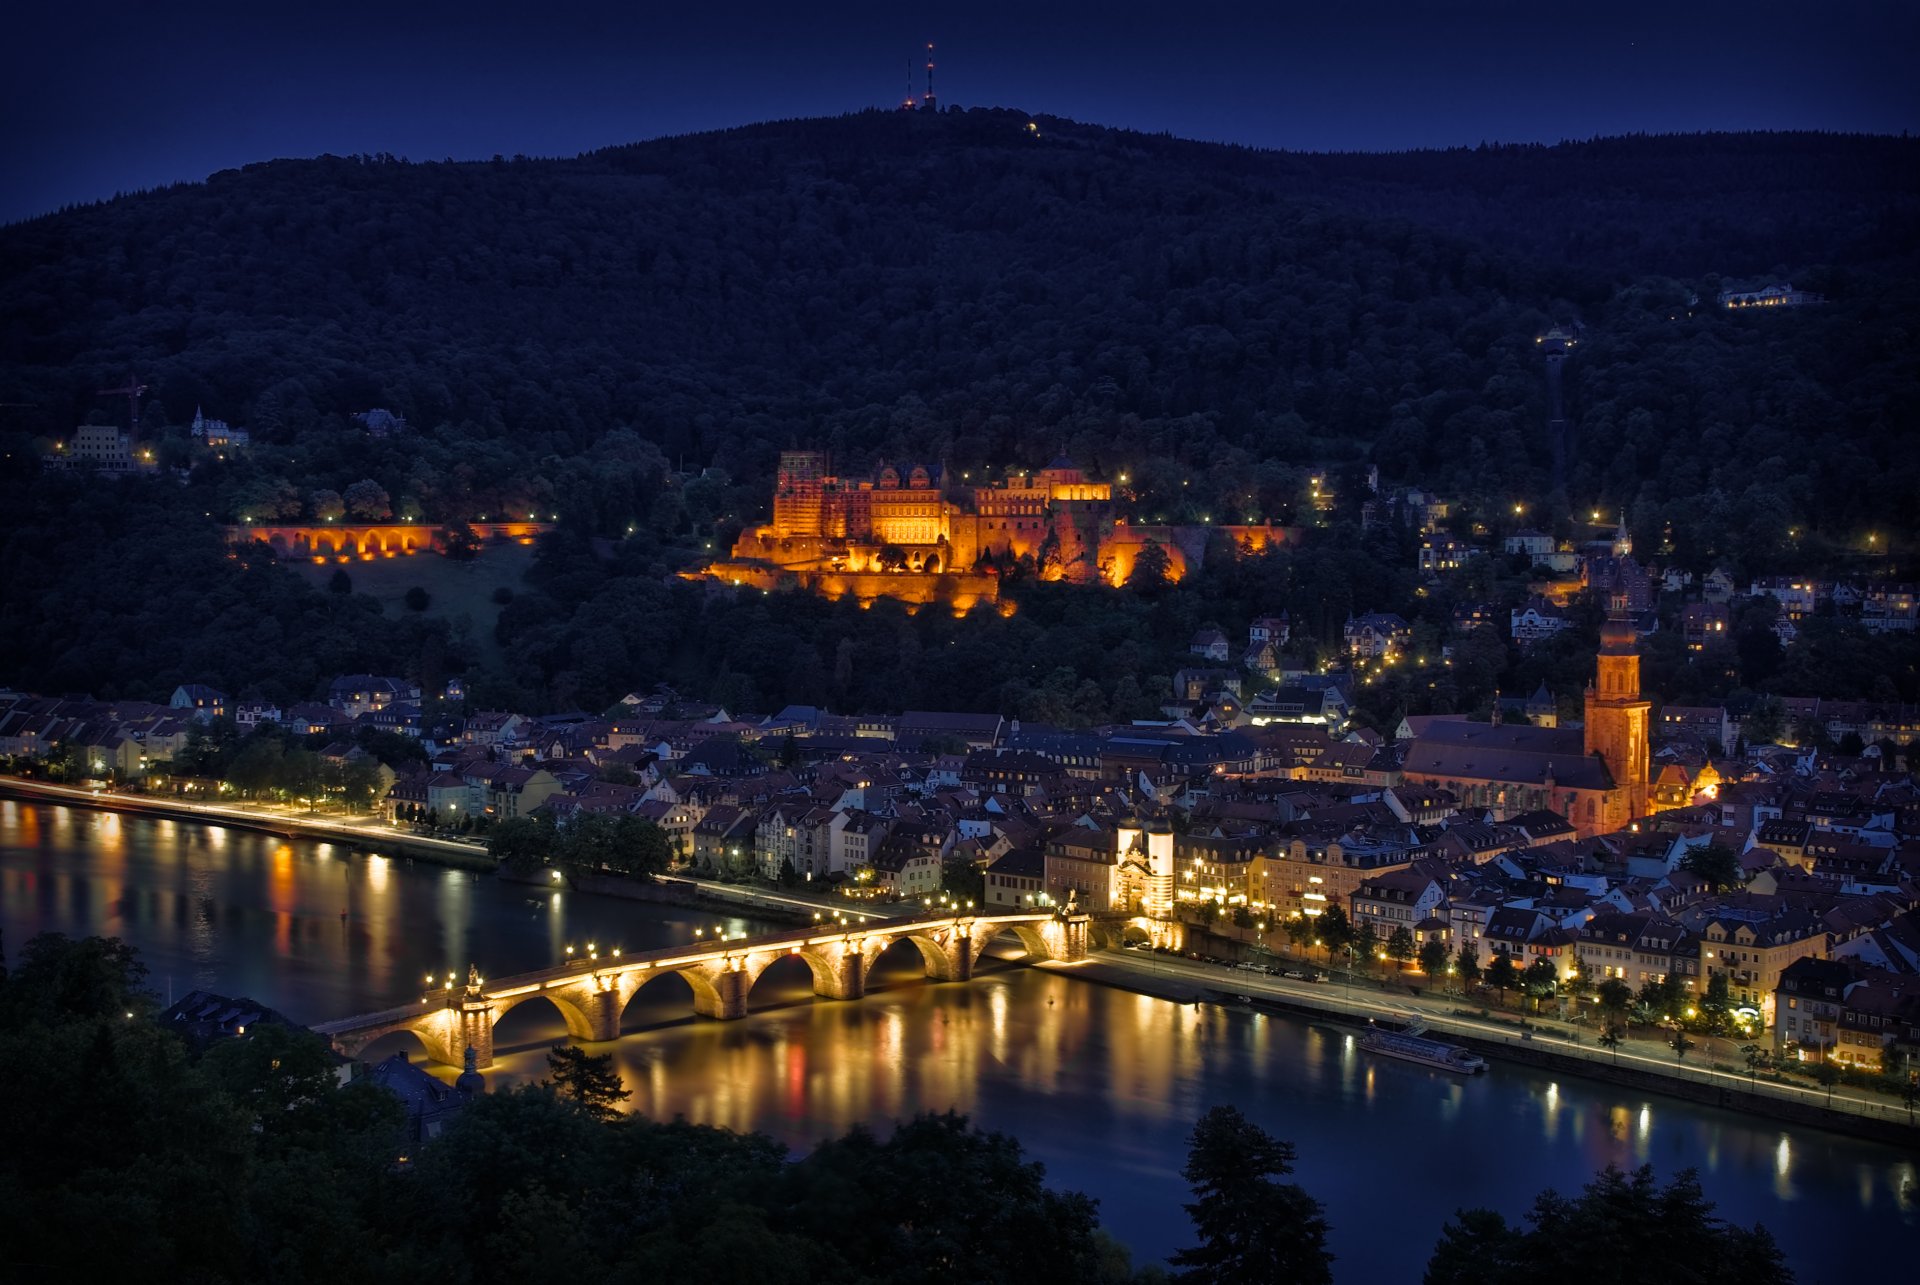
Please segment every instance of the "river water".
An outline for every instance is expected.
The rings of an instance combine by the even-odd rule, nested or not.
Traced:
[[[668,976],[646,986],[629,1007],[615,1055],[638,1111],[767,1132],[799,1149],[861,1121],[878,1125],[920,1109],[955,1109],[1017,1137],[1054,1182],[1098,1197],[1104,1222],[1144,1260],[1164,1257],[1188,1237],[1180,1173],[1187,1130],[1208,1105],[1230,1102],[1299,1149],[1298,1180],[1327,1204],[1339,1281],[1416,1281],[1444,1221],[1458,1206],[1491,1205],[1516,1216],[1544,1186],[1575,1189],[1603,1165],[1653,1163],[1662,1177],[1692,1165],[1725,1217],[1768,1225],[1805,1283],[1874,1277],[1920,1244],[1920,1158],[1897,1149],[1506,1064],[1470,1081],[1362,1054],[1344,1029],[1306,1021],[1169,1003],[1087,982],[1067,973],[1006,966],[968,984],[925,984],[912,946],[901,944],[880,961],[876,993],[857,1003],[812,1002],[804,963],[782,960],[755,984],[750,1018],[726,1024],[691,1018],[686,984]],[[753,921],[507,884],[484,876],[200,825],[0,800],[0,925],[10,954],[37,931],[117,934],[140,948],[160,996],[200,987],[249,996],[313,1023],[416,999],[425,975],[476,965],[495,976],[547,965],[586,941],[635,949],[694,941],[695,932],[752,931]],[[495,1085],[539,1076],[545,1044],[564,1033],[557,1012],[532,1002],[512,1011],[498,1027]],[[368,1053],[417,1046],[397,1035]]]

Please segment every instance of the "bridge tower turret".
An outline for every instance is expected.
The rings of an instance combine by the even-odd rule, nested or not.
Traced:
[[[484,1070],[493,1064],[493,1028],[496,1017],[496,1005],[482,992],[483,981],[475,966],[470,965],[469,974],[464,990],[449,1006],[454,1037],[451,1043],[460,1050],[464,1062],[466,1053],[472,1052],[474,1070]]]

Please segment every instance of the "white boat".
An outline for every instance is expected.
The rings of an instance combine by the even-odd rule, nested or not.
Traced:
[[[1425,1037],[1417,1032],[1421,1029],[1417,1024],[1404,1033],[1374,1029],[1360,1040],[1362,1049],[1439,1069],[1469,1075],[1486,1071],[1489,1065],[1483,1058],[1460,1046]]]

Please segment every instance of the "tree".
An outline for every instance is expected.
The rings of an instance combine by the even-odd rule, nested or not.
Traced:
[[[1126,582],[1128,588],[1152,594],[1165,587],[1172,580],[1172,564],[1166,549],[1156,540],[1148,539],[1140,548]]]
[[[324,489],[313,492],[309,498],[309,507],[314,520],[322,522],[338,521],[346,513],[343,499],[338,492]]]
[[[1623,1033],[1621,1025],[1617,1021],[1609,1020],[1605,1023],[1599,1039],[1600,1044],[1609,1050],[1613,1057],[1613,1061],[1617,1066],[1617,1049],[1623,1041]]]
[[[1623,1020],[1632,1006],[1634,996],[1631,987],[1623,980],[1616,978],[1608,978],[1599,983],[1596,992],[1598,1006],[1605,1019]]]
[[[502,820],[491,829],[487,843],[488,851],[508,873],[523,877],[537,872],[552,861],[558,845],[557,836],[551,823],[545,820],[526,817],[510,817]],[[437,814],[430,813],[429,822],[437,826]]]
[[[1520,975],[1511,956],[1506,951],[1496,951],[1486,972],[1486,982],[1499,992],[1503,1008],[1505,993],[1519,984]]]
[[[546,1081],[562,1099],[572,1102],[597,1119],[612,1120],[621,1114],[618,1104],[631,1097],[631,1091],[623,1087],[619,1073],[614,1069],[612,1054],[592,1055],[570,1044],[558,1043],[553,1046],[547,1056],[549,1075]]]
[[[1528,995],[1534,1002],[1536,1012],[1540,1002],[1551,997],[1557,992],[1559,985],[1558,971],[1550,960],[1538,959],[1530,963],[1520,978]]]
[[[1463,942],[1456,957],[1455,971],[1463,988],[1470,989],[1478,985],[1482,977],[1482,969],[1479,963],[1477,950],[1472,942]]]
[[[1349,950],[1355,939],[1354,931],[1344,910],[1339,905],[1333,905],[1315,919],[1318,939],[1327,951],[1329,963],[1335,953]]]
[[[1410,930],[1403,926],[1396,926],[1388,936],[1384,948],[1386,955],[1397,964],[1403,967],[1412,960],[1415,954],[1415,946],[1413,936]]]
[[[1793,1278],[1771,1236],[1761,1227],[1744,1228],[1716,1217],[1692,1170],[1683,1170],[1663,1189],[1656,1183],[1650,1165],[1625,1174],[1610,1165],[1571,1200],[1550,1189],[1538,1195],[1522,1226],[1511,1226],[1497,1210],[1461,1210],[1444,1228],[1424,1278],[1425,1285],[1523,1285],[1544,1280],[1589,1281],[1614,1278],[1624,1263],[1659,1261],[1666,1277],[1717,1285],[1791,1285]]]
[[[471,525],[465,522],[451,523],[446,527],[443,542],[444,555],[453,560],[469,561],[477,556],[482,546],[480,538]]]
[[[976,863],[963,857],[950,857],[943,862],[941,889],[957,902],[967,902],[977,906],[984,902],[984,873]]]
[[[431,596],[427,590],[420,586],[412,586],[405,591],[404,600],[406,607],[410,610],[416,612],[424,612],[431,603]]]
[[[1290,1143],[1275,1139],[1230,1106],[1211,1109],[1195,1124],[1183,1173],[1196,1199],[1185,1206],[1201,1242],[1170,1257],[1183,1285],[1330,1285],[1332,1256],[1326,1248],[1327,1226],[1322,1205],[1297,1184],[1277,1181],[1292,1173],[1295,1151]]]
[[[1349,950],[1353,958],[1363,962],[1370,971],[1375,969],[1378,955],[1380,951],[1380,938],[1370,918],[1361,921],[1353,933]]]
[[[1683,1030],[1676,1028],[1673,1033],[1669,1043],[1674,1052],[1676,1063],[1682,1062],[1689,1051],[1695,1047],[1696,1043],[1687,1036]]]
[[[1418,954],[1418,962],[1420,970],[1431,978],[1439,978],[1448,967],[1449,953],[1444,943],[1436,938],[1432,938],[1421,944]]]
[[[328,587],[330,592],[343,595],[352,593],[352,580],[345,568],[337,568],[329,578]]]
[[[1689,849],[1681,859],[1680,868],[1704,880],[1717,892],[1742,887],[1746,881],[1739,855],[1731,849],[1717,843]]]
[[[392,514],[390,498],[387,491],[371,479],[363,479],[346,487],[342,495],[346,508],[356,520],[367,522],[379,522],[388,520]]]
[[[1710,975],[1700,1003],[1700,1009],[1706,1028],[1715,1034],[1724,1029],[1728,1022],[1732,1004],[1730,978],[1726,972],[1716,969]]]

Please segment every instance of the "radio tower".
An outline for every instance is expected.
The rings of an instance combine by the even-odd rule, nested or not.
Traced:
[[[934,46],[931,41],[926,46],[926,60],[925,64],[926,78],[926,90],[923,101],[922,109],[929,112],[936,111],[936,100],[933,87],[934,59]]]
[[[912,89],[912,80],[914,68],[914,60],[910,55],[906,61],[906,89],[905,96],[898,110],[908,112],[914,110],[915,101]]]

